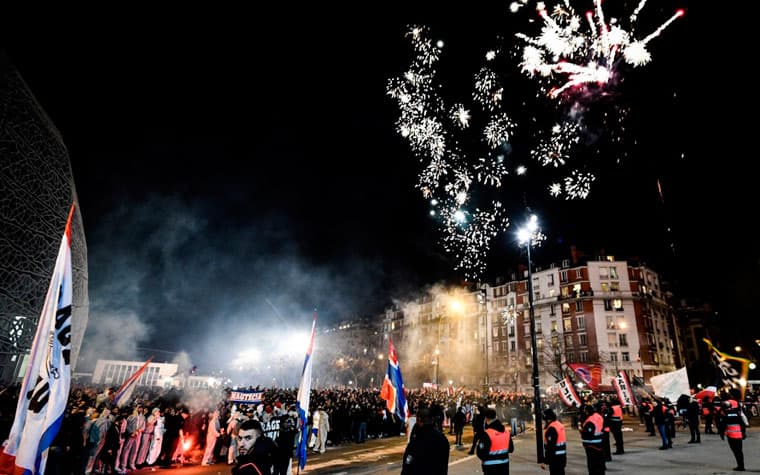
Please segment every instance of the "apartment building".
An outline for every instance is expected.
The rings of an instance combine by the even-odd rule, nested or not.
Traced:
[[[537,355],[541,388],[549,386],[567,370],[567,363],[601,364],[603,371],[603,385],[608,385],[613,375],[622,369],[648,380],[651,376],[674,370],[682,365],[683,358],[675,314],[660,284],[659,275],[645,265],[604,256],[580,263],[567,260],[546,269],[535,269],[532,273],[533,307],[535,318]],[[438,289],[403,307],[387,311],[384,320],[384,338],[392,334],[401,355],[404,374],[411,387],[426,382],[448,385],[478,387],[486,385],[493,388],[528,391],[532,388],[532,347],[530,325],[530,304],[527,291],[528,271],[498,285],[482,284],[476,288]]]

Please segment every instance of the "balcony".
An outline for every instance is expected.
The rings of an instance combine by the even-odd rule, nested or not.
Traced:
[[[562,295],[558,296],[557,300],[569,300],[581,298],[593,297],[595,294],[593,290],[581,290],[580,292],[572,291],[568,295],[564,296]]]

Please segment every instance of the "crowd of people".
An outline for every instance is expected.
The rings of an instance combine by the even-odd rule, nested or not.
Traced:
[[[261,400],[255,404],[237,404],[230,401],[230,388],[183,389],[179,388],[138,388],[126,404],[114,404],[114,387],[72,387],[62,427],[48,452],[47,474],[58,475],[122,474],[148,466],[169,467],[189,464],[230,463],[235,474],[258,473],[251,468],[268,470],[261,473],[290,474],[299,436],[295,389],[271,388],[247,388],[261,393]],[[441,443],[444,432],[455,435],[456,445],[461,446],[464,425],[472,424],[474,439],[469,452],[484,459],[484,473],[496,473],[494,467],[508,462],[508,455],[513,449],[512,437],[524,431],[534,412],[532,395],[512,392],[410,390],[407,394],[411,415],[405,422],[388,411],[378,389],[354,388],[313,389],[307,430],[309,450],[323,453],[326,447],[349,443],[364,443],[367,439],[406,436],[408,445],[403,462],[404,474],[432,472],[414,471],[414,465],[433,463],[412,454],[421,449],[428,458]],[[604,473],[604,463],[611,460],[610,437],[614,440],[617,454],[624,454],[622,430],[623,409],[616,398],[590,397],[580,408],[566,408],[557,398],[550,396],[543,401],[544,418],[547,422],[545,461],[553,473],[564,473],[565,437],[560,415],[565,415],[571,428],[581,431],[590,473]],[[727,438],[737,460],[737,471],[744,468],[740,442],[746,427],[735,399],[717,397],[702,401],[691,400],[674,404],[662,399],[642,401],[636,411],[651,436],[660,435],[662,451],[671,448],[678,418],[691,428],[692,443],[700,443],[699,420],[703,419],[706,433],[717,432]],[[9,387],[0,392],[0,437],[6,438],[11,426],[18,396],[18,387]]]
[[[684,426],[688,426],[691,438],[687,443],[700,443],[700,417],[704,417],[705,434],[718,434],[725,439],[736,460],[735,471],[744,471],[743,441],[749,424],[745,402],[751,405],[756,403],[757,392],[748,392],[743,403],[739,389],[732,389],[722,394],[706,396],[699,400],[692,395],[683,395],[676,403],[652,395],[643,397],[638,408],[639,418],[652,438],[659,434],[662,440],[661,450],[672,449],[679,416]],[[612,456],[625,454],[622,428],[625,409],[616,396],[593,395],[587,398],[572,416],[569,429],[579,430],[589,475],[606,474],[606,464],[613,460]],[[473,420],[474,438],[470,454],[475,451],[481,462],[484,475],[508,475],[510,454],[514,451],[513,432],[506,428],[492,407],[478,406]],[[443,442],[435,426],[435,419],[429,411],[421,411],[421,430],[413,432],[403,457],[402,475],[420,475],[428,473],[446,474],[449,454],[449,441]],[[543,436],[544,450],[541,456],[541,469],[548,468],[551,475],[564,475],[567,462],[567,448],[566,428],[554,410],[548,406],[542,412],[545,423]],[[614,439],[615,452],[611,452],[611,438]]]
[[[148,466],[167,467],[194,464],[226,463],[240,466],[241,449],[251,457],[253,452],[241,438],[242,427],[248,427],[255,435],[246,440],[272,440],[272,453],[267,457],[274,473],[289,473],[298,437],[296,405],[296,389],[270,388],[247,388],[264,392],[259,404],[235,404],[229,400],[230,388],[194,389],[139,387],[125,405],[114,404],[115,388],[100,386],[74,386],[71,390],[62,426],[48,453],[47,473],[57,475],[122,474]],[[354,388],[312,389],[308,429],[310,450],[323,453],[327,447],[348,443],[362,443],[371,438],[410,436],[416,417],[403,421],[388,411],[378,389]],[[446,426],[453,433],[456,419],[460,445],[462,429],[477,412],[475,401],[483,402],[497,409],[500,417],[514,422],[513,430],[523,430],[532,412],[532,398],[520,393],[494,392],[484,397],[477,391],[458,391],[410,390],[407,396],[412,411],[422,408],[430,412],[439,432]],[[0,436],[4,441],[10,430],[18,396],[18,386],[6,388],[0,395]]]

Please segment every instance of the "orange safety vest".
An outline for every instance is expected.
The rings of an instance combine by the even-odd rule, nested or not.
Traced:
[[[612,413],[611,420],[614,421],[622,421],[623,414],[622,409],[620,405],[613,405],[612,408]]]
[[[560,422],[555,420],[548,426],[544,433],[544,442],[546,445],[546,433],[549,428],[554,428],[557,433],[557,438],[554,455],[566,455],[566,435],[564,426]]]
[[[583,447],[601,447],[602,443],[603,429],[604,422],[602,416],[597,413],[592,413],[586,420],[584,424],[591,422],[594,427],[594,431],[593,438],[589,439],[582,439]]]
[[[491,465],[504,464],[509,462],[510,431],[506,429],[502,432],[499,432],[494,429],[490,428],[485,430],[490,440],[489,459],[483,461],[482,465]]]
[[[730,416],[731,422],[727,422],[725,433],[728,438],[735,439],[742,439],[742,435],[741,426],[739,422],[741,417],[739,413],[740,409],[737,401],[732,399],[728,401],[731,408],[727,412],[727,420]]]

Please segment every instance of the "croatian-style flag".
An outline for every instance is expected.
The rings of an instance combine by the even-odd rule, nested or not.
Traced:
[[[113,403],[120,407],[126,404],[130,399],[140,377],[145,371],[153,358],[152,355],[141,367],[136,370],[134,374],[123,383],[116,393],[113,399]]]
[[[298,391],[296,405],[299,418],[299,424],[300,438],[298,446],[298,459],[300,470],[305,467],[307,456],[307,446],[309,434],[307,425],[310,399],[310,391],[313,359],[312,358],[315,339],[317,315],[316,309],[314,313],[311,333],[309,345],[306,354],[302,373],[301,382]]]
[[[392,339],[389,338],[389,344],[388,367],[381,390],[381,398],[385,400],[387,409],[392,413],[395,413],[403,422],[409,416],[409,412],[399,363],[398,358]]]
[[[48,449],[58,432],[62,422],[70,387],[70,353],[72,302],[71,238],[71,224],[74,208],[72,204],[60,246],[55,266],[30,352],[27,369],[22,384],[13,424],[0,456],[0,474],[11,475],[37,475],[45,472]]]

